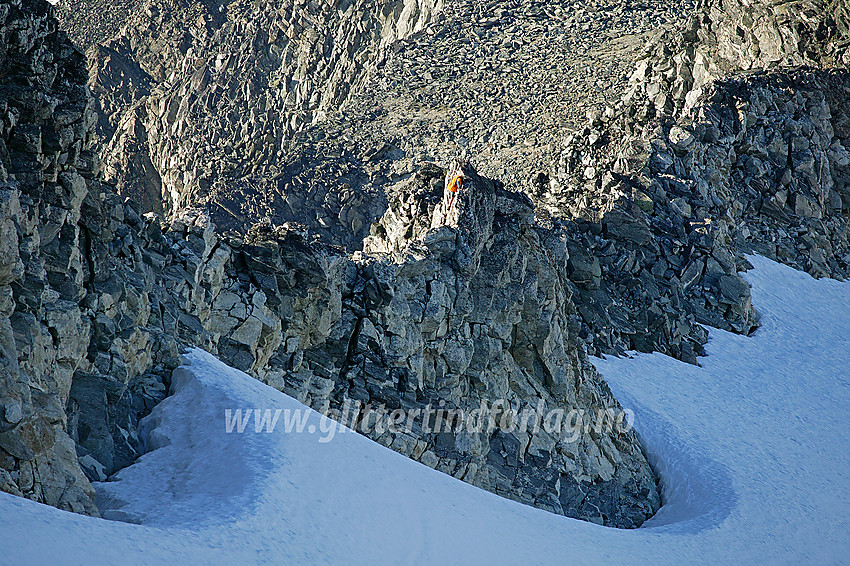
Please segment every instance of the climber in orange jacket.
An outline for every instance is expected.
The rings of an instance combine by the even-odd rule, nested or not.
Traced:
[[[463,182],[464,178],[462,173],[457,173],[453,178],[446,188],[451,193],[449,203],[449,209],[453,204],[457,197],[457,193],[463,188]]]

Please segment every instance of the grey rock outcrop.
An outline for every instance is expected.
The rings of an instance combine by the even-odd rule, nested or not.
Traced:
[[[170,310],[163,308],[169,289],[157,271],[157,253],[136,247],[131,233],[135,227],[156,235],[160,227],[144,224],[132,207],[125,207],[112,188],[93,179],[96,157],[89,148],[97,118],[86,85],[85,59],[57,29],[53,9],[45,2],[11,2],[0,4],[0,73],[5,78],[0,89],[0,292],[0,356],[0,475],[3,490],[66,509],[96,515],[90,480],[101,479],[132,462],[143,450],[137,431],[138,420],[165,396],[169,369],[177,362],[178,338],[203,344],[202,338],[189,337],[169,323],[179,316],[176,299],[168,299]],[[178,297],[181,287],[172,284]]]
[[[385,216],[364,244],[364,251],[392,261],[381,266],[391,299],[382,314],[368,313],[379,333],[381,359],[404,361],[405,382],[429,397],[445,399],[451,406],[469,410],[488,400],[508,399],[516,410],[541,403],[544,408],[583,407],[592,412],[619,407],[586,358],[578,336],[577,313],[571,302],[571,289],[565,274],[568,253],[564,235],[535,225],[531,200],[504,189],[464,166],[463,189],[455,195],[443,190],[450,180],[441,169],[426,168],[398,192]],[[620,526],[638,525],[660,503],[650,470],[633,440],[610,435],[571,442],[541,431],[538,435],[502,433],[476,440],[473,453],[461,438],[447,443],[436,437],[437,469],[447,468],[454,475],[462,465],[464,479],[494,492],[561,513]]]
[[[704,87],[742,71],[763,71],[804,65],[826,68],[850,65],[847,38],[850,34],[850,9],[844,0],[807,0],[791,3],[774,0],[760,0],[753,2],[733,0],[703,0],[694,15],[677,29],[659,33],[646,46],[642,57],[631,78],[631,85],[625,96],[627,101],[633,101],[641,113],[649,109],[662,115],[677,114],[700,98]]]
[[[96,513],[91,486],[78,465],[74,443],[66,432],[65,406],[75,373],[84,363],[90,326],[80,310],[86,266],[77,250],[82,237],[78,222],[87,186],[79,171],[86,168],[86,133],[93,116],[85,89],[82,57],[56,29],[56,23],[46,3],[24,3],[15,1],[0,3],[0,77],[0,208],[0,370],[0,488],[74,512]]]
[[[664,33],[649,44],[623,100],[590,117],[587,125],[567,138],[537,202],[553,215],[586,219],[575,222],[602,268],[601,297],[581,297],[583,320],[592,339],[591,350],[605,352],[626,348],[659,350],[693,362],[705,337],[697,322],[741,333],[751,333],[759,323],[746,284],[736,273],[748,267],[741,253],[755,251],[820,276],[847,277],[847,231],[844,199],[846,159],[846,67],[827,70],[782,67],[802,63],[825,66],[843,63],[847,36],[846,7],[839,1],[829,11],[816,2],[800,7],[808,15],[802,23],[781,5],[763,1],[737,9],[711,1],[702,3],[696,16],[677,32]],[[640,329],[645,312],[664,314],[655,337],[647,344]],[[620,316],[610,317],[587,307],[599,303],[618,306],[600,309]],[[733,32],[740,36],[734,41],[726,36]]]

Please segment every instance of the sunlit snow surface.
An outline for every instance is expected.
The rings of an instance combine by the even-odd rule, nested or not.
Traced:
[[[750,338],[714,330],[700,368],[659,355],[639,355],[632,359],[594,360],[623,404],[636,412],[636,427],[664,483],[665,504],[659,514],[638,531],[616,530],[558,516],[497,497],[428,468],[353,433],[339,434],[331,443],[318,443],[321,433],[225,434],[223,410],[230,407],[298,408],[297,402],[196,350],[186,356],[190,364],[174,376],[178,391],[157,408],[148,422],[154,449],[120,474],[121,480],[97,486],[104,515],[143,523],[131,524],[79,516],[0,493],[0,564],[97,564],[210,563],[233,559],[248,563],[489,564],[593,563],[840,562],[850,556],[850,402],[850,284],[813,278],[756,256],[747,276],[763,326]]]

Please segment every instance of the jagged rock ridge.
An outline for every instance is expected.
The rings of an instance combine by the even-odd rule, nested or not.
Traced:
[[[409,409],[444,400],[450,407],[478,408],[480,400],[505,399],[511,406],[580,407],[590,411],[619,407],[577,342],[562,265],[566,258],[563,240],[534,226],[530,203],[467,170],[469,181],[449,222],[432,220],[429,235],[414,234],[405,248],[423,246],[421,254],[400,259],[350,255],[291,230],[254,230],[243,240],[220,240],[205,214],[181,214],[164,233],[155,215],[142,216],[132,203],[122,204],[112,188],[91,176],[92,155],[85,150],[96,125],[83,85],[82,60],[50,23],[51,9],[42,3],[35,7],[44,26],[12,12],[12,26],[42,30],[34,44],[66,46],[69,59],[67,74],[30,84],[27,67],[8,70],[22,86],[6,98],[8,115],[16,115],[15,127],[3,130],[9,153],[3,228],[20,239],[3,255],[10,299],[6,305],[9,367],[19,370],[2,383],[19,384],[4,394],[3,485],[6,490],[77,511],[95,513],[87,478],[101,480],[133,460],[144,446],[137,423],[164,394],[181,344],[197,344],[321,410],[337,407],[346,399]],[[423,431],[389,435],[366,429],[375,439],[436,468],[506,496],[572,516],[623,527],[638,526],[661,505],[655,479],[634,434],[605,429],[569,442],[560,432],[501,433],[452,437]],[[77,128],[56,160],[56,177],[50,168],[50,136],[33,136],[61,124],[55,113],[24,112],[27,103],[64,95],[66,87],[72,92]],[[424,200],[416,208],[431,218],[427,203],[443,191],[443,170],[435,169],[410,180],[428,189],[407,188]],[[47,418],[62,454],[43,444],[48,434],[27,435],[29,424]],[[26,473],[41,460],[60,469],[59,479]],[[49,61],[49,50],[24,50],[35,66]],[[51,376],[63,379],[56,387],[40,384]],[[61,481],[61,497],[53,498],[53,481]],[[44,389],[42,397],[31,395],[36,386]]]
[[[558,160],[533,178],[529,201],[467,170],[472,183],[446,222],[443,169],[409,158],[383,114],[357,102],[357,82],[366,78],[363,96],[374,96],[396,68],[375,34],[348,58],[309,47],[287,60],[300,12],[266,14],[247,6],[151,4],[116,40],[89,52],[90,85],[97,96],[97,120],[83,111],[71,139],[44,135],[66,118],[21,111],[65,88],[49,71],[53,48],[78,58],[54,29],[45,6],[35,9],[44,25],[17,17],[21,4],[11,3],[9,45],[27,37],[17,71],[26,96],[11,92],[4,142],[11,148],[2,226],[26,244],[8,248],[0,274],[8,271],[12,299],[5,306],[11,329],[29,313],[36,324],[5,341],[14,392],[3,394],[4,428],[3,489],[80,511],[94,513],[81,469],[100,480],[139,453],[138,420],[163,396],[180,344],[198,344],[320,410],[338,408],[346,398],[388,406],[419,407],[440,398],[453,407],[474,407],[477,400],[505,397],[516,407],[542,400],[547,406],[617,407],[604,383],[587,362],[585,352],[662,351],[694,363],[707,334],[698,321],[747,334],[758,325],[746,284],[736,273],[747,266],[739,252],[754,248],[819,274],[846,275],[843,204],[846,191],[846,71],[782,70],[717,83],[687,81],[697,68],[686,46],[679,66],[667,66],[666,53],[652,55],[624,102],[592,117],[588,126],[552,149]],[[374,438],[431,466],[491,490],[557,512],[619,526],[636,526],[661,503],[652,474],[634,435],[602,434],[571,443],[548,435],[502,435],[461,439],[429,434],[389,435],[367,430]],[[697,43],[703,60],[734,61],[720,72],[754,68],[765,49],[715,53],[733,17],[706,1],[683,41]],[[291,220],[310,207],[315,192],[323,203],[307,228],[255,226],[245,237],[219,238],[205,213],[180,211],[182,205],[211,203],[211,215],[245,229],[246,219],[288,208]],[[807,45],[802,61],[830,65],[844,56],[826,20],[814,18],[814,33],[796,28],[777,62],[795,64],[794,51]],[[92,132],[106,146],[104,174],[124,191],[170,212],[173,222],[163,233],[161,224],[96,179],[97,156],[83,150]],[[259,191],[278,191],[243,218],[203,180],[226,178],[249,204]],[[28,422],[45,420],[66,448],[75,440],[79,462],[26,434]],[[392,37],[402,37],[419,25],[413,8],[375,16]],[[264,122],[253,103],[262,89],[267,111],[280,101],[267,93],[285,94],[296,101]],[[26,398],[51,370],[58,354],[63,386]],[[352,99],[348,116],[308,126],[322,109]],[[323,9],[317,35],[326,38],[346,26]],[[69,473],[43,472],[31,482],[27,471],[40,461]],[[483,38],[492,25],[512,25],[513,14],[502,12],[497,22],[479,21]],[[268,58],[288,81],[266,85]],[[752,20],[740,27],[752,46],[762,23]],[[307,85],[302,79],[321,66],[331,79]],[[836,3],[836,31],[846,35],[846,10]],[[364,70],[374,53],[385,53],[391,64]],[[783,35],[795,20],[767,18]],[[48,74],[34,85],[25,77],[47,64]],[[329,243],[358,248],[368,229],[362,253],[351,255]],[[331,68],[356,70],[338,84]],[[242,151],[213,139],[222,130]],[[254,21],[278,22],[259,35]],[[70,83],[79,93],[82,82],[78,67]],[[337,177],[329,189],[315,172]],[[743,13],[779,7],[761,3]],[[537,19],[551,16],[531,5]],[[326,85],[346,86],[327,95]]]

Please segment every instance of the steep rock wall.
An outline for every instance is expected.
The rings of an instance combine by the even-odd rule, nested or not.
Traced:
[[[242,238],[220,239],[206,214],[187,211],[164,228],[156,214],[141,215],[137,204],[122,199],[94,175],[95,158],[87,148],[100,127],[85,88],[82,57],[56,29],[51,9],[45,2],[10,3],[3,14],[2,160],[0,280],[3,299],[0,323],[4,369],[0,386],[0,477],[4,490],[75,511],[96,514],[89,480],[103,481],[145,450],[138,422],[165,395],[181,344],[199,345],[320,410],[337,412],[349,401],[360,401],[354,421],[363,433],[430,466],[500,494],[559,513],[620,527],[636,527],[660,507],[659,488],[633,431],[603,426],[572,438],[565,427],[520,432],[507,427],[452,435],[419,424],[406,432],[385,431],[372,422],[365,407],[479,409],[481,401],[501,401],[500,416],[524,408],[619,412],[620,408],[600,376],[592,369],[578,340],[568,281],[561,275],[568,256],[562,235],[535,225],[529,202],[466,170],[469,180],[450,222],[436,220],[433,206],[443,195],[444,171],[431,165],[409,181],[381,225],[390,231],[425,222],[427,230],[402,231],[404,255],[382,253],[377,227],[373,255],[349,254],[312,238],[295,224],[273,231],[259,226]]]
[[[650,41],[622,100],[590,116],[587,125],[567,138],[544,182],[537,204],[555,217],[577,218],[578,238],[582,239],[598,296],[582,293],[581,303],[612,305],[604,311],[580,307],[593,350],[656,349],[693,362],[704,338],[694,321],[742,333],[752,332],[759,322],[746,285],[736,272],[748,267],[741,253],[755,251],[820,276],[847,277],[846,148],[848,11],[845,2],[725,2],[705,0],[687,24]],[[655,329],[650,325],[649,344],[643,331],[645,312],[654,312]]]
[[[222,229],[232,226],[244,230],[246,216],[256,221],[270,214],[268,210],[251,209],[252,200],[244,200],[227,190],[230,183],[253,177],[262,178],[279,173],[283,152],[299,131],[338,108],[360,84],[370,66],[393,41],[421,30],[442,8],[443,0],[397,0],[389,3],[347,2],[313,3],[291,1],[276,5],[261,3],[192,3],[152,2],[113,41],[89,49],[91,82],[102,107],[105,178],[151,210],[177,211],[189,205],[202,206],[210,202],[213,219]],[[118,70],[133,69],[121,81],[112,81]]]
[[[662,115],[676,114],[699,98],[703,88],[736,72],[767,70],[804,65],[825,68],[850,65],[847,39],[850,35],[850,10],[845,0],[805,0],[793,2],[774,0],[743,1],[737,0],[703,0],[696,13],[681,29],[660,34],[645,46],[643,59],[634,71],[626,100],[634,101],[640,112],[651,110]]]
[[[65,405],[69,397],[75,372],[84,367],[90,327],[79,306],[85,295],[86,266],[79,250],[82,234],[78,223],[88,186],[79,173],[87,168],[87,135],[93,116],[84,84],[83,58],[57,30],[48,4],[13,1],[0,4],[0,163],[0,337],[0,483],[2,489],[69,510],[95,514],[91,487],[78,466],[74,443],[66,432]]]

